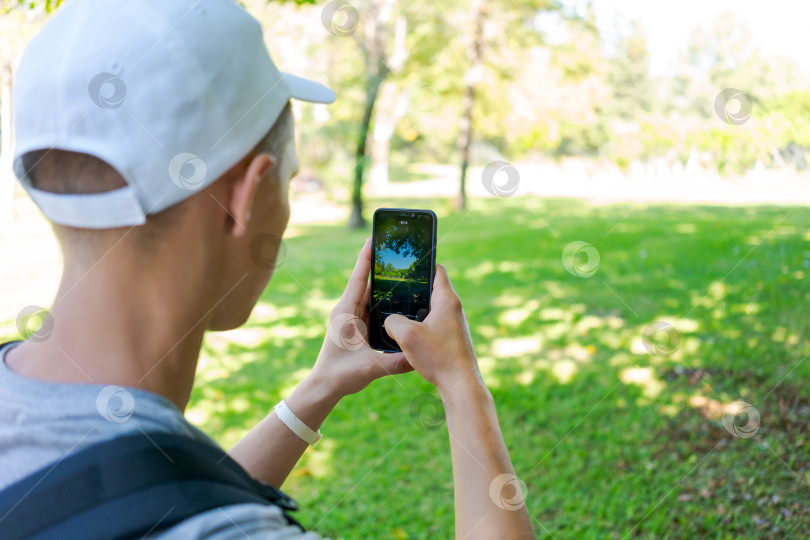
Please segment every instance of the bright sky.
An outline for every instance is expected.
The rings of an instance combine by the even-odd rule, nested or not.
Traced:
[[[413,255],[405,256],[390,250],[385,250],[380,253],[380,262],[384,265],[390,262],[395,269],[401,269],[408,268],[418,258]]]
[[[761,45],[765,54],[779,54],[794,59],[805,71],[810,71],[810,3],[806,0],[693,0],[666,1],[653,0],[593,0],[598,25],[607,42],[613,42],[617,33],[629,20],[638,19],[644,28],[651,54],[650,72],[652,76],[672,74],[679,51],[685,51],[691,30],[701,24],[709,24],[723,13],[734,12],[742,20],[747,22],[757,44]],[[583,0],[562,0],[566,5],[581,5]]]

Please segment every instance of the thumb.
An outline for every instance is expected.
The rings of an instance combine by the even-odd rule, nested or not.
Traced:
[[[373,359],[375,363],[375,374],[376,378],[388,375],[403,374],[414,370],[414,368],[408,363],[404,353],[374,353]]]
[[[384,326],[386,331],[400,346],[404,351],[411,339],[410,336],[415,332],[419,331],[418,323],[402,315],[392,314],[384,319]]]

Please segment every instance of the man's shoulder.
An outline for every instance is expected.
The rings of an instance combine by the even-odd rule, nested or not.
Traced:
[[[84,384],[57,384],[23,378],[10,371],[3,360],[3,351],[0,346],[0,422],[0,490],[89,446],[115,438],[141,433],[145,435],[156,432],[172,433],[215,445],[214,441],[187,421],[181,412],[167,399],[147,391],[110,385]],[[296,539],[317,540],[322,538],[314,533],[302,533],[298,528],[288,525],[279,507],[257,504],[240,504],[218,508],[201,513],[159,533],[153,534],[150,538],[165,540],[177,538],[203,538],[213,540],[225,540],[248,537],[268,539]]]
[[[12,372],[3,361],[4,351],[0,351],[0,402],[4,403],[0,411],[0,488],[5,487],[88,446],[118,437],[140,433],[159,432],[173,433],[214,444],[207,436],[188,422],[180,411],[165,398],[147,391],[110,385],[53,383],[26,378]]]

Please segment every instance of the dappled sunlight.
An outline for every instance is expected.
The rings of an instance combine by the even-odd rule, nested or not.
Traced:
[[[688,397],[688,405],[693,408],[699,409],[701,413],[706,419],[713,420],[721,420],[724,410],[732,403],[732,399],[727,402],[722,402],[710,397],[702,395],[692,395]]]
[[[463,220],[450,213],[445,231],[458,224],[439,244],[439,261],[445,264],[467,314],[482,376],[495,397],[505,438],[516,441],[510,448],[515,464],[542,499],[548,487],[586,484],[637,502],[659,492],[656,486],[696,492],[720,471],[740,470],[747,480],[762,471],[785,472],[780,461],[739,468],[752,445],[728,444],[688,475],[719,439],[733,437],[722,426],[722,410],[736,399],[745,399],[761,409],[768,438],[786,436],[767,408],[779,409],[775,402],[802,392],[796,381],[808,375],[810,364],[793,366],[810,348],[802,336],[808,335],[808,320],[800,310],[784,311],[802,297],[810,306],[810,295],[795,275],[808,257],[799,213],[784,223],[802,232],[781,240],[787,247],[766,242],[741,262],[749,250],[744,239],[765,236],[763,221],[777,222],[784,214],[782,210],[640,208],[627,215],[627,208],[595,207],[562,201],[500,200],[474,202],[488,211]],[[290,256],[263,295],[244,332],[225,333],[206,342],[200,364],[200,388],[196,389],[187,417],[230,446],[309,373],[320,349],[328,316],[344,287],[364,234],[349,239],[342,227],[314,228],[290,241]],[[412,478],[421,486],[437,487],[437,480],[424,476],[418,463],[436,460],[446,449],[446,430],[425,431],[407,420],[414,396],[436,391],[416,373],[373,382],[369,388],[342,401],[322,428],[327,438],[307,452],[288,480],[288,488],[303,501],[338,501],[369,469],[360,463],[377,458],[381,436],[391,449],[402,436],[410,435],[367,478],[372,483]],[[560,263],[561,252],[570,238],[591,241],[603,258],[597,274],[587,280],[570,275]],[[519,206],[543,207],[542,216],[561,238],[526,227],[536,219]],[[676,329],[678,340],[652,333],[645,347],[644,330],[659,322]],[[634,525],[648,509],[645,505],[632,519]],[[796,458],[797,450],[785,450],[785,459]],[[652,513],[668,523],[665,511]],[[450,473],[449,458],[440,463]]]
[[[292,319],[300,316],[302,312],[302,307],[297,305],[278,305],[260,300],[257,306],[254,310],[260,309],[259,306],[268,306],[261,308],[261,313],[269,314],[273,313],[273,320],[284,319]],[[268,322],[270,319],[258,319],[256,323]],[[249,319],[249,323],[253,321],[253,318]]]
[[[495,338],[498,334],[498,330],[495,326],[491,325],[478,325],[472,326],[471,322],[471,329],[476,333],[488,340]]]
[[[499,316],[498,319],[499,324],[506,326],[515,326],[526,320],[539,306],[539,300],[534,299],[525,303],[524,307],[515,308],[502,311]]]
[[[679,223],[674,227],[674,231],[681,234],[692,234],[696,233],[698,229],[696,225],[692,223]]]
[[[211,332],[206,335],[207,344],[214,350],[220,352],[225,351],[229,343],[234,343],[246,347],[254,347],[260,344],[266,336],[267,330],[263,328],[244,326],[239,328],[227,331],[219,332]]]
[[[761,304],[755,303],[743,303],[745,304],[733,305],[729,310],[730,313],[738,313],[748,315],[753,315],[759,313],[761,309]]]
[[[712,310],[714,319],[723,318],[726,314],[727,307],[725,301],[729,291],[727,284],[721,281],[714,281],[703,291],[690,291],[690,303],[693,308],[700,307]]]
[[[616,368],[636,363],[638,361],[638,357],[630,354],[626,352],[621,351],[611,355],[607,364],[611,367]]]
[[[478,366],[484,380],[490,388],[497,388],[501,385],[496,374],[497,366],[497,362],[495,357],[487,355],[480,355],[477,359]]]
[[[788,345],[795,345],[799,343],[800,337],[795,333],[790,332],[788,329],[783,326],[780,326],[775,329],[771,335],[771,339],[774,341],[784,343]]]
[[[603,328],[608,328],[616,331],[624,325],[624,320],[614,316],[600,317],[593,315],[586,315],[575,323],[574,329],[577,333],[585,335],[591,331]]]
[[[502,294],[492,299],[492,305],[498,307],[506,307],[506,308],[522,306],[526,301],[525,296],[516,294]]]
[[[484,261],[479,264],[471,268],[466,269],[463,274],[465,279],[476,280],[480,280],[484,277],[494,272],[496,267],[494,262],[490,261]]]
[[[279,310],[273,303],[259,301],[254,307],[249,318],[248,323],[261,324],[277,319],[279,316]]]
[[[317,448],[308,447],[305,451],[301,461],[291,473],[292,478],[311,477],[318,479],[325,479],[337,473],[333,464],[333,454],[337,445],[334,440],[327,438],[323,438],[318,444]]]
[[[212,381],[220,379],[226,379],[236,372],[240,370],[249,357],[255,357],[258,353],[254,351],[239,354],[232,352],[227,352],[228,346],[234,342],[228,341],[217,342],[215,337],[216,346],[207,347],[208,341],[208,336],[212,336],[215,334],[210,334],[206,336],[205,344],[200,356],[196,377],[197,381]]]
[[[586,309],[584,304],[574,304],[563,307],[548,307],[541,309],[537,317],[541,320],[546,321],[560,321],[569,322],[573,321],[575,315],[583,313]]]
[[[284,395],[290,395],[300,382],[311,372],[312,368],[310,367],[302,367],[291,374],[285,381],[285,385],[286,386],[282,387],[281,394]]]
[[[699,328],[699,322],[694,319],[681,317],[673,315],[658,315],[647,323],[636,328],[629,350],[636,355],[652,355],[651,362],[658,363],[665,359],[671,362],[683,363],[687,358],[693,358],[697,353],[701,345],[701,339],[693,335],[689,335],[697,332]],[[644,333],[648,329],[653,329],[656,323],[664,325],[675,330],[673,335],[665,331],[656,332],[648,336],[649,342],[645,343]]]
[[[499,361],[488,361],[486,365],[488,371],[494,378],[504,375],[506,371],[513,372],[517,370],[513,377],[515,382],[524,386],[534,383],[538,374],[544,372],[551,376],[557,384],[569,384],[578,373],[580,365],[590,363],[597,349],[592,345],[584,346],[578,343],[571,343],[563,348],[554,348],[538,354],[542,348],[540,340],[533,337],[522,337],[511,339],[497,339],[493,346],[495,356]]]
[[[569,384],[576,374],[578,370],[578,366],[575,361],[568,359],[561,359],[563,360],[554,361],[551,366],[551,372],[552,374],[560,384]]]
[[[315,317],[321,317],[324,321],[324,327],[330,312],[337,304],[340,299],[340,296],[329,297],[307,296],[305,307],[309,312],[310,316]]]
[[[589,344],[584,346],[573,341],[561,349],[555,349],[549,350],[544,353],[544,356],[552,360],[571,359],[579,363],[586,363],[591,361],[596,351],[594,346]]]
[[[493,340],[492,349],[494,355],[500,358],[518,356],[536,352],[541,349],[541,340],[536,337],[523,337],[521,338],[501,338]]]
[[[629,367],[622,369],[619,375],[620,380],[625,384],[633,384],[641,387],[645,398],[640,404],[647,404],[657,397],[665,389],[666,384],[657,377],[652,367]]]
[[[197,426],[201,426],[207,423],[209,419],[209,411],[198,405],[196,405],[186,409],[185,414],[186,419]]]
[[[464,271],[464,278],[476,281],[479,281],[488,276],[494,273],[518,273],[523,271],[527,266],[523,263],[508,261],[495,262],[486,260],[475,266]]]

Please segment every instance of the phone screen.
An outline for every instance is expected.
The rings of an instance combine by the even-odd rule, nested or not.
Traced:
[[[435,269],[436,217],[431,210],[379,209],[374,213],[372,238],[373,246],[372,253],[369,343],[372,348],[384,351],[400,351],[399,345],[385,332],[384,319],[391,314],[400,314],[413,320],[423,321],[430,309],[430,300]]]

